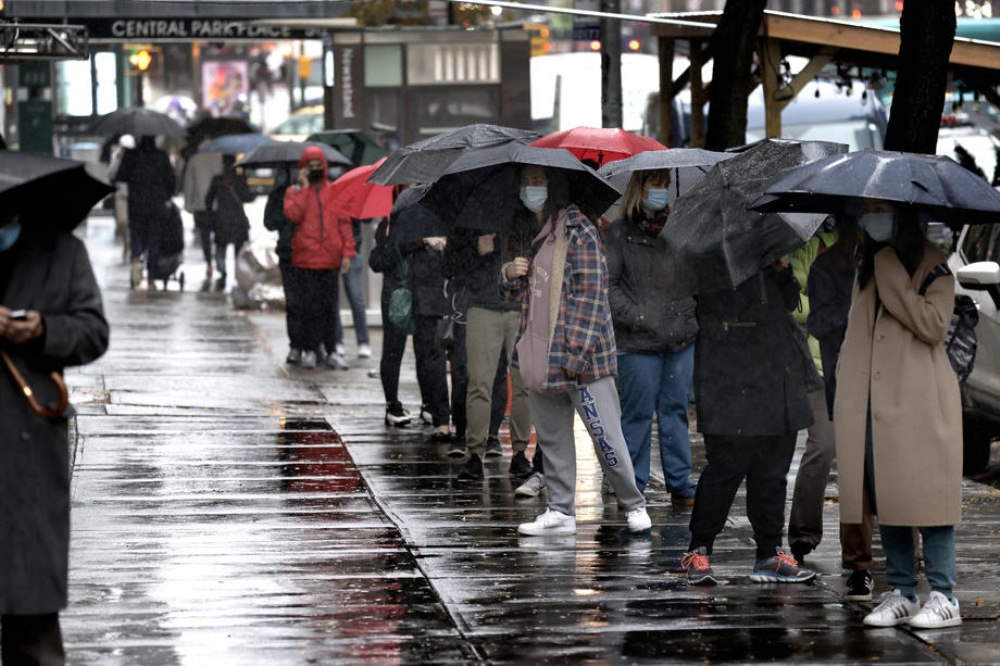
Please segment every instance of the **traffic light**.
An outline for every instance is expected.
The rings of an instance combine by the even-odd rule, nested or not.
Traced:
[[[525,24],[524,28],[530,33],[530,57],[546,55],[550,53],[552,48],[550,30],[547,25],[540,23],[535,23],[531,24]]]
[[[144,46],[130,48],[128,51],[129,73],[135,75],[151,72],[159,71],[162,65],[162,53],[160,47]]]

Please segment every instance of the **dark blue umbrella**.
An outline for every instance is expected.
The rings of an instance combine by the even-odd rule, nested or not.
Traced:
[[[241,155],[252,151],[260,145],[276,142],[272,138],[258,134],[232,134],[215,138],[200,148],[200,152],[216,152],[231,155]]]
[[[968,170],[949,157],[889,151],[866,150],[840,155],[834,155],[786,172],[764,188],[762,197],[752,204],[754,209],[767,212],[782,211],[861,214],[862,199],[877,199],[915,207],[924,212],[930,221],[941,221],[956,229],[965,224],[997,223],[1000,219],[1000,194],[982,177]]]

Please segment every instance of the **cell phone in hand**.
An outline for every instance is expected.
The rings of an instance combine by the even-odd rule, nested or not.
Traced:
[[[21,310],[16,310],[12,311],[11,316],[11,320],[24,321],[27,319],[27,311],[23,309],[19,309]]]

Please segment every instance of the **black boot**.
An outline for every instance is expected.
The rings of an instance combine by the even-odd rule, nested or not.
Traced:
[[[478,454],[471,454],[462,471],[457,478],[460,481],[473,481],[480,480],[484,477],[482,460]]]

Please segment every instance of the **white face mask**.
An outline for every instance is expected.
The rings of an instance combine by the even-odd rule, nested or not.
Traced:
[[[879,212],[877,213],[864,213],[859,222],[860,227],[865,231],[872,240],[879,242],[889,241],[892,237],[894,221],[894,214],[891,212]]]
[[[523,186],[520,190],[520,198],[522,202],[531,212],[536,213],[540,212],[544,206],[547,200],[547,187],[543,186]]]

